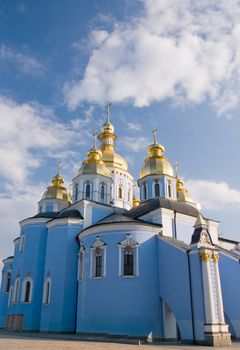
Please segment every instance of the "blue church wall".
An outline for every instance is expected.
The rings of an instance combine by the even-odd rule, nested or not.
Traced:
[[[16,246],[14,258],[13,281],[13,285],[18,273],[20,278],[20,286],[18,298],[18,302],[10,305],[8,313],[11,314],[24,314],[23,330],[39,330],[40,322],[40,316],[42,295],[43,277],[45,257],[46,241],[47,231],[45,225],[29,225],[24,227],[21,234],[25,235],[24,251],[20,252],[19,249],[19,245]],[[24,303],[22,299],[22,293],[23,281],[28,276],[33,280],[32,289],[32,300],[28,303]]]
[[[4,262],[4,266],[2,272],[1,286],[0,293],[0,328],[4,328],[6,324],[6,316],[8,307],[9,295],[9,291],[6,290],[7,279],[6,281],[8,271],[12,271],[12,262],[8,261],[10,262]]]
[[[219,267],[221,283],[224,308],[224,311],[227,317],[226,321],[230,322],[230,331],[234,337],[240,338],[240,323],[239,314],[240,296],[239,292],[240,288],[240,271],[239,260],[230,257],[220,253],[219,258]]]
[[[168,304],[176,319],[180,332],[181,339],[191,341],[193,337],[192,321],[190,291],[188,267],[188,260],[187,253],[168,243],[160,238],[158,238],[158,259],[157,263],[159,267],[159,294],[163,301]]]
[[[204,338],[204,325],[205,319],[204,294],[202,276],[202,269],[201,262],[198,251],[197,251],[192,254],[193,251],[190,251],[189,254],[190,267],[191,283],[192,297],[192,305],[194,325],[194,337],[196,341],[202,341]]]
[[[157,255],[156,236],[149,232],[144,232],[144,229],[139,232],[135,230],[114,230],[114,233],[104,232],[99,233],[101,241],[106,243],[106,277],[100,278],[90,278],[90,248],[96,238],[96,234],[83,238],[82,241],[86,250],[85,254],[84,275],[84,279],[79,281],[77,324],[77,332],[104,333],[118,334],[132,336],[148,336],[152,331],[152,336],[156,338],[162,338],[162,316],[160,310],[160,302],[158,290]],[[118,276],[119,260],[119,249],[118,244],[125,239],[127,233],[132,234],[131,238],[139,243],[139,276]]]
[[[76,238],[77,234],[81,231],[81,223],[74,224],[62,224],[49,229],[48,234],[46,257],[45,270],[44,277],[50,276],[51,280],[51,289],[50,304],[42,304],[41,319],[41,324],[40,331],[58,332],[74,332],[75,330],[76,307],[77,293],[77,263],[79,247]]]

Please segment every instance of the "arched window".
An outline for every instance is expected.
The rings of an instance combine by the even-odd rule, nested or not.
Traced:
[[[105,277],[106,275],[106,244],[102,242],[98,236],[97,237],[95,241],[91,247],[90,269],[90,276],[93,277]]]
[[[78,198],[78,184],[75,184],[74,191],[74,198],[76,202]]]
[[[43,299],[43,304],[49,304],[50,302],[51,286],[51,281],[50,277],[47,277],[44,284]]]
[[[19,252],[23,252],[24,251],[25,241],[25,236],[23,233],[20,237],[19,246]]]
[[[19,276],[15,281],[14,285],[13,296],[13,303],[17,303],[19,299],[19,289],[20,281]]]
[[[125,239],[120,243],[119,244],[119,273],[118,271],[119,276],[138,276],[139,274],[139,257],[138,259],[139,254],[138,249],[139,251],[139,245],[136,241],[132,239],[130,234],[127,234],[126,239]]]
[[[122,199],[123,195],[123,193],[122,186],[119,186],[118,189],[118,198]]]
[[[146,200],[147,196],[147,186],[145,182],[143,185],[143,200]]]
[[[172,192],[171,183],[172,182],[168,181],[168,196],[171,197],[172,197]]]
[[[22,290],[22,294],[21,301],[25,303],[30,303],[32,299],[32,279],[29,277],[28,277],[23,281]]]
[[[86,198],[90,198],[90,184],[88,184],[86,185],[85,196]]]
[[[11,276],[11,272],[7,272],[5,282],[5,286],[4,290],[5,292],[9,292],[10,290]]]
[[[159,183],[155,183],[154,188],[155,186],[155,197],[159,197],[160,195],[160,187]]]
[[[100,198],[103,200],[105,196],[105,188],[104,184],[101,184],[100,193]]]

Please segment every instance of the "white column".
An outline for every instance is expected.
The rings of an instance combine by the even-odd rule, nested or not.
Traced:
[[[122,274],[122,248],[119,244],[119,254],[118,265],[119,263],[118,270],[118,276],[120,277]]]
[[[211,274],[209,262],[210,258],[210,253],[206,252],[200,253],[200,257],[202,261],[202,273],[203,277],[204,297],[206,323],[213,324],[211,323],[216,323],[215,317],[214,304],[213,294],[212,289]]]
[[[219,321],[221,323],[225,324],[224,314],[223,305],[222,295],[220,278],[218,262],[219,257],[217,253],[214,253],[213,257],[215,270],[216,280],[216,288],[218,303]]]
[[[104,266],[103,273],[103,277],[106,277],[106,261],[107,257],[106,250],[108,248],[104,248]]]
[[[92,270],[93,258],[93,248],[91,248],[90,259],[90,278],[94,277],[93,276],[92,272],[93,268]]]
[[[139,276],[139,248],[137,245],[136,250],[136,276]]]

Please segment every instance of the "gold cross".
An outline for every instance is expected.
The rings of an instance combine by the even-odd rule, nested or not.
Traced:
[[[157,140],[156,133],[158,129],[156,128],[154,128],[152,132],[153,132],[154,136],[154,144],[157,144]]]
[[[176,176],[178,179],[178,176],[179,164],[176,162],[174,165]]]
[[[112,104],[112,103],[108,101],[105,106],[107,113],[107,122],[109,122],[110,114],[110,108]]]
[[[57,164],[58,162],[58,175],[60,175],[60,165],[62,162],[62,160],[58,160]]]

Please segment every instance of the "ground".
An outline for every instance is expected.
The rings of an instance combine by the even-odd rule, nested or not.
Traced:
[[[112,343],[101,341],[91,341],[93,340],[86,341],[72,338],[66,339],[66,337],[37,335],[33,334],[29,335],[3,332],[0,332],[0,350],[25,350],[29,349],[40,350],[44,349],[45,350],[94,350],[139,350],[139,348],[143,348],[143,350],[206,350],[214,349],[212,347],[208,347],[174,344],[143,344],[139,345],[135,343],[136,344],[130,344]],[[240,343],[235,343],[229,347],[218,348],[224,350],[235,350],[240,349]]]

